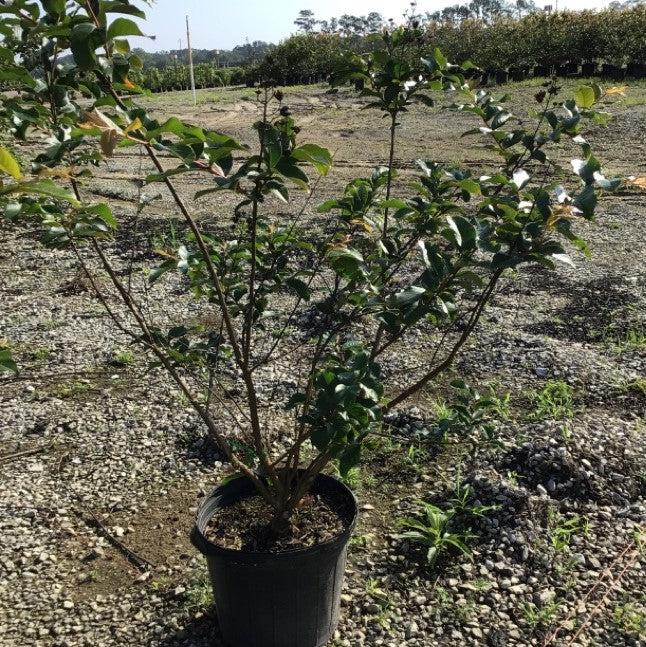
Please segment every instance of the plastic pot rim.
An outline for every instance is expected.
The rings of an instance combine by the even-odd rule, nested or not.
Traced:
[[[244,551],[222,547],[208,540],[204,534],[204,530],[209,522],[223,506],[219,505],[220,499],[238,486],[238,500],[257,493],[253,484],[246,476],[238,477],[218,486],[199,503],[195,522],[190,537],[193,546],[204,556],[218,556],[241,562],[261,562],[282,560],[289,561],[297,557],[303,557],[332,551],[347,543],[355,527],[358,516],[358,502],[353,492],[343,483],[334,477],[324,474],[320,474],[316,477],[315,484],[324,484],[337,488],[347,499],[352,508],[352,519],[342,532],[330,539],[313,546],[277,552]]]

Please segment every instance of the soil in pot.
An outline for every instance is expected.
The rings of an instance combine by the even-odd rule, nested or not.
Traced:
[[[301,502],[290,518],[288,531],[278,536],[271,528],[273,513],[271,506],[259,496],[246,497],[220,510],[208,523],[204,534],[209,541],[224,548],[246,552],[280,553],[292,550],[312,547],[331,540],[342,533],[351,523],[353,511],[347,508],[346,501],[329,493],[323,494],[308,494]]]

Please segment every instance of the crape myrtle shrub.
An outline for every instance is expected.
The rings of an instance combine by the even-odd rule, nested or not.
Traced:
[[[542,66],[552,69],[561,65],[593,62],[617,65],[633,64],[646,65],[646,5],[624,9],[611,9],[597,12],[593,11],[546,13],[533,13],[521,19],[500,17],[490,24],[480,20],[466,19],[459,23],[449,22],[429,22],[426,27],[426,37],[430,53],[438,46],[450,60],[459,61],[469,60],[486,70]],[[371,34],[365,37],[345,37],[339,34],[309,33],[292,36],[271,50],[263,62],[249,71],[249,80],[272,79],[283,85],[318,81],[329,76],[345,51],[371,52],[379,41],[379,34]]]

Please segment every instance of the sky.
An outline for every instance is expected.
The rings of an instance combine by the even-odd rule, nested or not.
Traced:
[[[193,48],[214,49],[229,49],[246,41],[262,40],[275,43],[295,32],[294,20],[301,9],[311,9],[320,20],[344,14],[364,15],[376,10],[385,17],[399,19],[409,5],[409,0],[327,0],[324,4],[310,0],[156,0],[152,6],[146,9],[148,19],[142,30],[147,34],[156,35],[156,40],[131,38],[131,44],[149,51],[177,49],[181,38],[182,48],[186,47],[185,14],[189,15],[191,26],[191,39]],[[558,0],[558,9],[580,9],[604,6],[609,2],[602,0]],[[418,0],[418,12],[434,11],[450,4],[455,4],[458,0]],[[536,0],[537,5],[556,4],[556,0]]]

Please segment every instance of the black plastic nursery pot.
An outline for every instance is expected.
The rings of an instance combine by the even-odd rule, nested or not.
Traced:
[[[552,75],[553,69],[552,67],[539,65],[534,67],[534,77],[548,77]]]
[[[340,502],[343,512],[339,512],[346,522],[344,531],[332,540],[312,547],[277,553],[247,552],[223,548],[207,540],[204,533],[208,523],[223,508],[256,493],[253,483],[245,477],[235,479],[217,488],[203,500],[198,510],[196,523],[191,536],[193,544],[206,558],[213,588],[216,610],[223,639],[229,647],[322,647],[331,639],[339,620],[341,591],[346,560],[347,545],[355,525],[357,514],[357,502],[352,492],[342,483],[327,475],[319,475],[310,490],[311,494],[330,494]]]
[[[529,72],[529,68],[518,67],[516,68],[512,68],[509,70],[509,74],[512,80],[513,81],[518,82],[522,81],[527,78]]]
[[[602,76],[618,81],[625,79],[626,72],[625,68],[618,66],[610,64],[603,64],[602,69]]]
[[[632,62],[627,65],[626,72],[626,76],[636,79],[646,78],[646,64]]]
[[[499,69],[495,71],[495,79],[497,84],[504,84],[508,82],[509,76],[508,71],[504,69]]]

